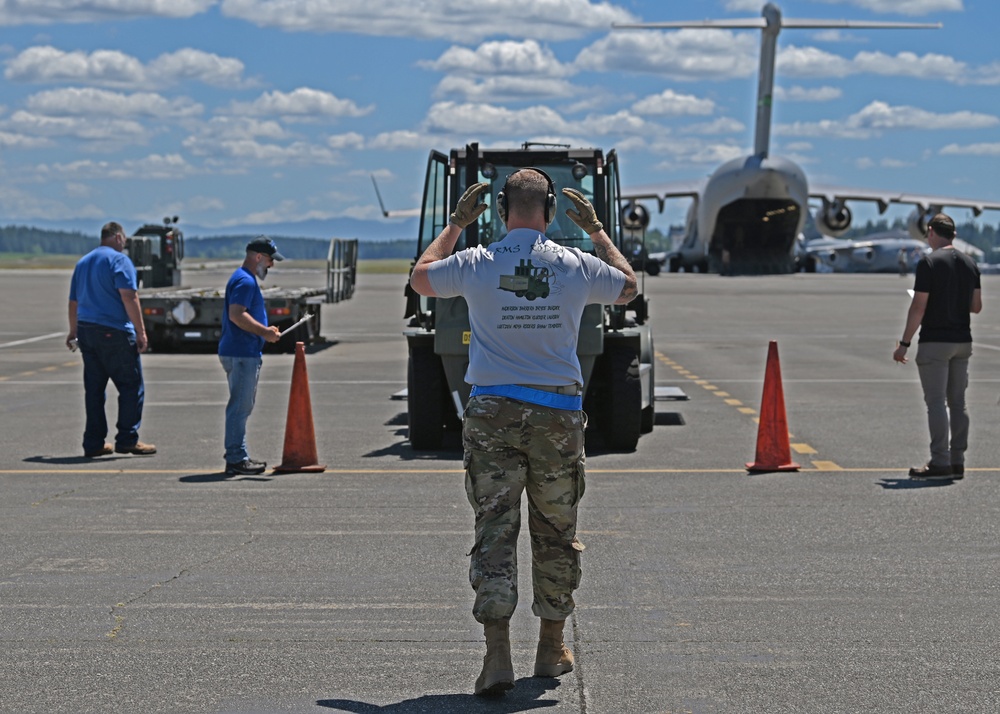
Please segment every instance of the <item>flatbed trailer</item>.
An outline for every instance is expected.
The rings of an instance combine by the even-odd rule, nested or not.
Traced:
[[[220,339],[225,309],[225,285],[211,288],[171,287],[140,289],[140,297],[150,349],[155,352],[167,352],[214,348]],[[269,323],[284,331],[306,316],[305,321],[273,344],[266,345],[266,351],[294,351],[295,343],[300,341],[309,344],[321,341],[321,305],[351,299],[356,281],[357,239],[333,239],[328,250],[326,288],[261,287]]]

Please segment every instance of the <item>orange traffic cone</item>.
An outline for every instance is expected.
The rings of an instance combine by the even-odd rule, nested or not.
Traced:
[[[746,464],[746,468],[752,472],[795,471],[800,468],[798,464],[791,461],[789,434],[785,410],[777,345],[777,341],[770,341],[769,345],[760,415],[755,462]]]
[[[274,468],[274,472],[284,473],[305,472],[323,472],[327,466],[318,464],[315,436],[305,359],[304,342],[297,342],[288,409],[282,463]]]

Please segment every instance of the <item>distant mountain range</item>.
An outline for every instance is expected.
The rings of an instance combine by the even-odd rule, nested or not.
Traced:
[[[178,224],[186,238],[203,238],[223,236],[266,234],[273,237],[313,238],[327,240],[334,238],[356,238],[362,241],[416,240],[419,227],[419,218],[364,220],[350,218],[318,219],[270,224],[245,224],[220,227],[212,227],[185,223],[182,216]],[[25,221],[0,219],[0,224],[29,226],[45,230],[76,232],[97,236],[103,222],[89,219],[77,219],[54,221],[33,219]],[[163,220],[151,216],[147,221],[133,221],[119,219],[130,236],[142,223],[157,223]],[[113,216],[107,220],[116,220]]]

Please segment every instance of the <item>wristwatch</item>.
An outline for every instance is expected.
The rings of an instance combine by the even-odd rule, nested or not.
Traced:
[[[906,341],[901,340],[898,342],[899,346],[900,346],[908,348],[911,346],[911,343]]]

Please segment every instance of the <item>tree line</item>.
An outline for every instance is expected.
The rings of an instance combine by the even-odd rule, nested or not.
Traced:
[[[0,228],[0,253],[17,253],[35,255],[84,255],[98,244],[98,237],[77,232],[46,230],[27,226],[10,225]],[[254,237],[250,234],[213,237],[185,237],[185,259],[238,259],[244,254],[246,244]],[[386,241],[359,241],[359,260],[392,259],[411,259],[415,258],[416,244],[411,238]],[[291,259],[306,260],[325,260],[330,242],[319,239],[273,236],[282,254]],[[960,238],[987,252],[1000,249],[1000,225],[978,224],[971,222],[957,225],[957,233]],[[887,219],[869,220],[863,225],[857,225],[848,230],[843,237],[857,239],[876,233],[894,230],[906,230],[906,221],[897,217],[891,224]],[[670,239],[657,229],[651,229],[645,235],[647,251],[654,252],[670,249]]]
[[[27,226],[12,225],[0,228],[0,253],[16,253],[34,255],[84,255],[99,244],[98,236],[75,232],[46,230]],[[255,236],[249,235],[235,235],[214,237],[184,237],[184,258],[189,259],[237,259],[243,256],[247,243]],[[308,260],[325,260],[329,249],[329,241],[318,239],[272,236],[281,253],[289,259]],[[359,260],[414,258],[415,242],[407,238],[389,241],[359,241]]]

